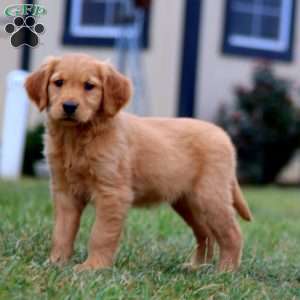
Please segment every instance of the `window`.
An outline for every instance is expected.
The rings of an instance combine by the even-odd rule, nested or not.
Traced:
[[[227,0],[225,27],[225,32],[223,46],[223,50],[225,53],[264,57],[276,59],[291,60],[292,56],[292,50],[294,22],[295,0]]]
[[[124,16],[124,11],[128,16],[132,15],[133,7],[132,1],[128,0],[67,0],[65,24],[65,30],[63,38],[63,44],[80,45],[92,45],[113,46],[116,38],[120,36],[121,28],[121,17]],[[149,9],[146,9],[145,14],[145,18],[143,28],[143,46],[147,47],[148,43],[149,13]]]

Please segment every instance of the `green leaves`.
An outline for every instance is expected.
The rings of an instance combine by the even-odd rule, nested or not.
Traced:
[[[218,122],[229,134],[236,146],[239,160],[239,176],[242,181],[254,183],[269,183],[274,181],[279,172],[289,160],[295,151],[300,145],[300,109],[294,105],[291,96],[291,82],[277,77],[269,64],[264,63],[257,66],[253,74],[253,85],[250,89],[243,86],[238,86],[235,88],[236,100],[232,109],[224,108],[220,111]]]

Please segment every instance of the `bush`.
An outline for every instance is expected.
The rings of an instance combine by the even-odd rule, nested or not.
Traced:
[[[26,140],[24,153],[23,170],[22,169],[23,174],[33,176],[34,174],[34,163],[44,158],[43,153],[43,142],[44,126],[41,124],[39,125],[33,129],[28,131],[26,136]]]
[[[230,135],[237,149],[239,163],[238,174],[242,182],[261,183],[270,183],[274,180],[282,168],[290,159],[293,154],[300,144],[300,109],[295,107],[289,93],[291,85],[288,81],[277,78],[274,74],[270,65],[266,64],[261,64],[255,69],[253,77],[253,88],[249,89],[239,86],[235,89],[236,97],[236,102],[232,110],[225,106],[221,107],[218,117],[218,122]]]

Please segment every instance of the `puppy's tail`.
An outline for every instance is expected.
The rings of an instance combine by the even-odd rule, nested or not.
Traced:
[[[242,218],[247,221],[251,221],[252,219],[253,218],[247,203],[243,196],[237,180],[236,178],[233,183],[233,205],[234,207]]]

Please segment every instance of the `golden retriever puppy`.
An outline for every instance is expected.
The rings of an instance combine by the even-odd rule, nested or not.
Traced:
[[[220,250],[219,270],[234,270],[239,266],[243,243],[240,228],[235,218],[235,208],[245,220],[251,220],[251,214],[242,196],[236,177],[236,163],[235,152],[230,140],[224,131],[216,126],[199,120],[173,118],[143,118],[120,111],[129,100],[132,94],[132,87],[130,81],[108,64],[82,54],[70,54],[60,58],[56,57],[49,58],[42,66],[28,77],[25,84],[29,96],[41,111],[47,110],[46,153],[51,172],[51,186],[55,210],[55,223],[53,235],[53,243],[50,259],[52,263],[65,263],[72,254],[75,237],[80,223],[80,217],[87,203],[91,202],[95,206],[96,217],[90,237],[88,257],[86,261],[77,266],[77,270],[97,269],[106,268],[112,265],[125,219],[130,207],[166,202],[176,211],[193,230],[197,243],[197,248],[192,261],[193,266],[208,262],[212,258],[214,240],[218,243]]]

